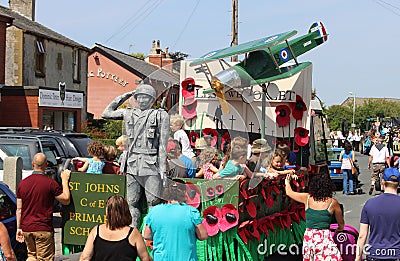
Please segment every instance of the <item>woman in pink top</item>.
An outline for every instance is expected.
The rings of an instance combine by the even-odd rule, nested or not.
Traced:
[[[218,153],[217,149],[213,147],[205,147],[207,148],[203,149],[200,155],[200,166],[201,166],[200,170],[196,175],[197,178],[202,178],[211,180],[214,174],[218,172],[218,169],[214,166],[212,162]]]

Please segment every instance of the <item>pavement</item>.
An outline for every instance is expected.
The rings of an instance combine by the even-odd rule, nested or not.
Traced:
[[[61,217],[59,213],[55,213],[53,216],[53,223],[55,230],[55,261],[63,261],[61,260],[70,261],[78,261],[81,253],[76,253],[67,255],[63,255],[62,252],[62,229],[60,226],[61,221]]]

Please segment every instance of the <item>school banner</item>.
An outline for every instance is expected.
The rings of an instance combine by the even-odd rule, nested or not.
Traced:
[[[80,172],[73,172],[70,177],[69,186],[71,193],[71,202],[69,206],[64,206],[62,213],[63,224],[63,244],[80,245],[84,245],[91,230],[95,225],[105,223],[106,209],[106,202],[109,197],[113,195],[118,194],[125,197],[126,177],[112,174],[88,174]]]

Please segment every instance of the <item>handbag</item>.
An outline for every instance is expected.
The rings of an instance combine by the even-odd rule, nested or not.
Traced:
[[[357,169],[354,165],[354,163],[352,159],[350,158],[349,158],[351,165],[352,174],[355,175],[357,174]]]

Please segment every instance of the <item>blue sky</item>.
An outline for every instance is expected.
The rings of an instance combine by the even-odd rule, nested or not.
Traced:
[[[276,1],[254,0],[239,0],[239,44],[244,42],[287,31],[297,30],[299,35],[306,34],[313,21],[322,21],[330,36],[326,43],[299,57],[299,61],[311,61],[313,65],[313,88],[317,88],[317,95],[328,105],[339,104],[349,96],[348,92],[355,92],[357,97],[379,97],[398,98],[398,87],[400,80],[400,53],[398,49],[400,36],[398,28],[400,21],[400,0],[286,0]],[[95,42],[125,52],[138,52],[148,54],[152,40],[161,40],[161,48],[169,47],[171,52],[178,51],[189,54],[191,58],[196,58],[209,51],[229,46],[231,39],[231,0],[112,0],[85,1],[77,0],[62,1],[46,0],[36,0],[36,21],[90,48]],[[1,5],[8,6],[8,0],[0,0]]]

